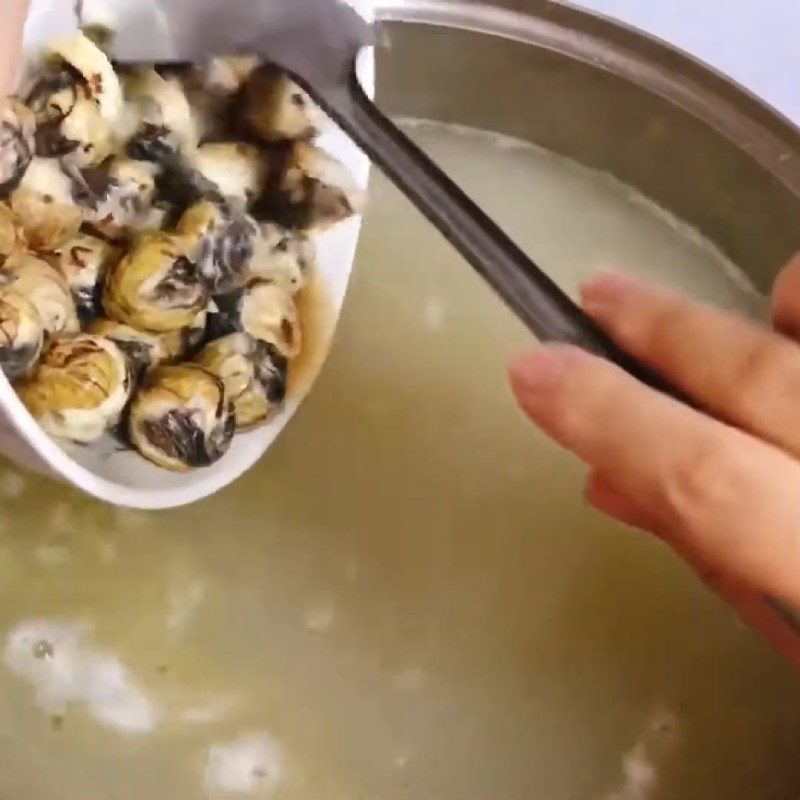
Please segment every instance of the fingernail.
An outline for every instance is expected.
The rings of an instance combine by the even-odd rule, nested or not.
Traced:
[[[509,370],[513,388],[517,394],[530,398],[535,395],[542,395],[547,393],[557,386],[573,361],[580,356],[580,351],[574,347],[562,345],[552,345],[539,348],[513,361]]]
[[[613,272],[604,272],[591,277],[582,287],[581,292],[582,303],[585,310],[592,315],[602,315],[616,309],[642,284],[637,278],[626,274]]]

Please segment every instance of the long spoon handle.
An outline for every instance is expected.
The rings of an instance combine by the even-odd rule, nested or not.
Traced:
[[[363,90],[353,70],[347,83],[320,90],[305,86],[322,107],[389,178],[439,230],[541,341],[571,343],[614,362],[638,379],[661,391],[683,399],[678,391],[668,386],[664,380],[621,350],[509,237],[503,230],[418,147],[381,112]]]

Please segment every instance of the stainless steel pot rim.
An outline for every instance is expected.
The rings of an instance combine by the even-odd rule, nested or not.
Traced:
[[[376,0],[376,16],[380,21],[414,23],[454,28],[496,36],[558,52],[625,79],[660,96],[695,116],[737,145],[793,193],[800,198],[800,130],[776,110],[726,76],[663,41],[605,17],[553,0],[498,0],[494,3],[465,0]]]

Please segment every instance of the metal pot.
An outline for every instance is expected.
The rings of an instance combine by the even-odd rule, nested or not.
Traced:
[[[707,235],[764,290],[777,270],[800,245],[800,133],[791,123],[731,81],[667,45],[611,21],[550,0],[497,0],[490,2],[447,0],[390,0],[378,3],[378,15],[387,25],[391,47],[380,52],[378,67],[378,101],[387,112],[482,128],[521,138],[618,177]]]

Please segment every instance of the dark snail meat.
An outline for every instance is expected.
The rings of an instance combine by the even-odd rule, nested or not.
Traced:
[[[227,398],[223,381],[195,363],[156,368],[145,377],[132,403],[129,421],[129,435],[132,443],[143,456],[159,466],[175,471],[183,471],[210,466],[221,458],[229,449],[236,427],[233,403]]]

